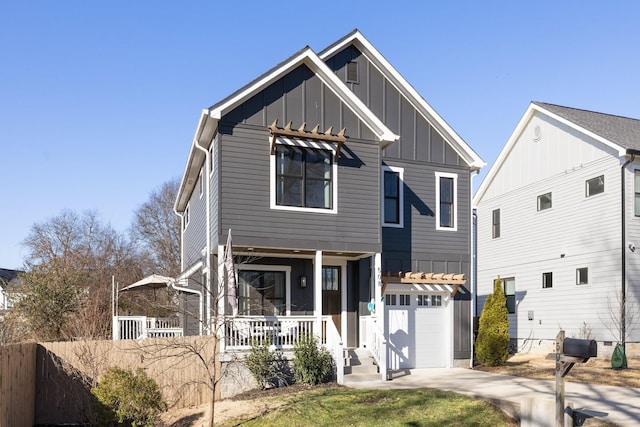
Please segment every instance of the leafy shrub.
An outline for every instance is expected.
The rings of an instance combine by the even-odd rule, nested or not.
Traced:
[[[252,345],[252,346],[249,352],[245,357],[245,362],[250,372],[261,390],[265,388],[270,385],[275,372],[275,354],[269,350],[268,346],[260,345]]]
[[[311,335],[307,335],[300,338],[294,345],[294,351],[293,368],[296,381],[303,384],[314,385],[319,384],[325,380],[332,369],[333,365],[333,361],[330,353],[325,349],[319,348],[316,338]]]
[[[509,328],[508,313],[506,306],[506,299],[502,285],[502,280],[498,277],[494,284],[494,289],[493,294],[489,295],[483,307],[479,322],[478,336],[476,342],[476,357],[479,363],[488,366],[496,366],[503,365],[506,361],[509,355]]]
[[[166,409],[160,390],[155,380],[149,377],[144,370],[138,368],[135,373],[130,370],[126,370],[116,367],[110,367],[99,382],[97,387],[92,388],[91,392],[97,399],[100,404],[98,411],[101,425],[111,425],[116,423],[130,422],[133,427],[143,426],[148,427],[152,426],[157,415]]]

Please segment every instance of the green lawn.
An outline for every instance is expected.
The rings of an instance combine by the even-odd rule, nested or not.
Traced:
[[[455,393],[429,389],[393,390],[367,390],[344,388],[313,390],[270,398],[287,403],[277,409],[259,418],[236,420],[223,425],[230,426],[375,426],[515,426],[518,425],[498,409],[484,401],[478,400]]]

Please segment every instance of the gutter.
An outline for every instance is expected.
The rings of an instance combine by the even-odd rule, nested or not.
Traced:
[[[206,220],[206,244],[205,248],[206,252],[206,258],[204,268],[204,272],[206,275],[205,284],[205,288],[208,294],[206,301],[206,328],[208,336],[211,332],[211,264],[210,260],[211,256],[211,231],[210,184],[210,154],[208,149],[200,145],[200,140],[198,139],[194,143],[195,148],[204,152],[205,156],[205,162],[204,173],[202,177],[206,184],[205,186]],[[201,323],[203,320],[201,315],[201,317]]]
[[[626,353],[626,221],[625,172],[626,167],[635,160],[636,156],[640,154],[640,150],[631,149],[627,149],[625,155],[631,156],[621,165],[621,215],[622,219],[621,230],[621,262],[622,266],[621,277],[621,304],[620,311],[621,337],[621,342],[625,355]]]

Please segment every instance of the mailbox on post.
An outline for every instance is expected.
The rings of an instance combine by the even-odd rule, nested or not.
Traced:
[[[570,338],[565,338],[563,342],[562,350],[562,354],[566,356],[570,356],[579,358],[588,359],[591,357],[597,357],[597,344],[595,340],[582,339]]]

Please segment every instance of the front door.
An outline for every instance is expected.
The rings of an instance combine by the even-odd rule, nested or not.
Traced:
[[[323,266],[322,271],[322,315],[331,316],[338,331],[341,335],[341,314],[342,310],[341,303],[341,274],[340,267],[336,266]]]

